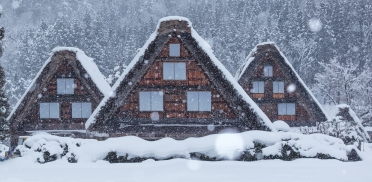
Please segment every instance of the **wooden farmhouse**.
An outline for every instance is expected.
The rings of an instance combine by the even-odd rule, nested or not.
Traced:
[[[272,121],[281,120],[285,121],[291,126],[314,126],[318,122],[322,122],[327,120],[327,116],[322,107],[282,53],[274,43],[261,43],[255,48],[246,59],[246,60],[236,73],[235,78],[238,82],[269,118]]]
[[[51,57],[45,63],[39,72],[15,107],[8,118],[12,135],[11,146],[17,146],[19,136],[28,136],[36,132],[46,132],[57,135],[64,136],[85,135],[85,123],[93,111],[101,101],[103,97],[109,93],[111,88],[102,75],[92,58],[87,57],[84,52],[76,48],[67,48],[55,48]]]
[[[221,132],[225,129],[233,129],[239,132],[249,130],[275,130],[270,120],[249,97],[232,76],[213,54],[209,45],[198,34],[192,27],[191,23],[187,18],[179,17],[166,17],[160,19],[156,30],[135,57],[112,88],[114,95],[106,96],[88,120],[85,126],[92,137],[112,137],[132,135],[149,140],[154,140],[166,137],[171,137],[175,139],[184,139],[188,137],[198,137]]]

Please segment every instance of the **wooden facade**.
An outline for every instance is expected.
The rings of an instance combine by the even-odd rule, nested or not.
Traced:
[[[219,132],[228,128],[233,128],[238,131],[243,131],[252,129],[269,130],[269,128],[263,124],[262,119],[239,94],[231,81],[226,79],[224,74],[198,44],[191,34],[191,28],[187,21],[170,20],[161,22],[155,39],[149,44],[144,53],[139,59],[134,59],[135,65],[119,80],[120,84],[114,89],[116,95],[107,99],[99,112],[90,118],[94,121],[87,127],[92,136],[98,133],[105,133],[107,137],[113,137],[131,135],[138,136],[150,140],[154,140],[165,137],[171,137],[175,139],[184,139],[188,137],[198,137]],[[210,93],[210,110],[202,111],[190,111],[187,101],[189,92],[201,92]],[[147,111],[141,110],[140,92],[154,92],[162,95],[162,106],[156,111]],[[170,80],[164,78],[164,73],[170,70],[164,70],[167,63],[181,63],[185,65],[185,78]],[[179,44],[179,56],[170,55],[170,44]]]
[[[287,122],[291,126],[314,126],[318,122],[322,122],[327,120],[326,115],[320,105],[312,95],[309,90],[292,67],[281,54],[277,47],[272,43],[258,45],[256,48],[247,58],[247,62],[242,65],[235,76],[239,83],[250,96],[259,106],[270,119],[271,121],[282,120]],[[281,112],[279,107],[283,107],[283,104],[287,104],[289,103],[295,105],[295,109],[289,114]],[[263,82],[263,93],[255,93],[257,92],[254,87],[254,83]],[[278,90],[278,83],[283,84],[280,91],[275,91],[274,93],[274,86]],[[270,73],[264,73],[269,70]]]
[[[39,76],[35,80],[32,85],[19,102],[9,119],[12,137],[12,146],[16,146],[18,136],[25,136],[29,135],[33,132],[44,131],[58,135],[64,135],[82,137],[85,135],[85,127],[84,125],[88,117],[76,118],[72,118],[72,103],[91,103],[91,112],[95,109],[105,95],[97,86],[79,60],[77,59],[76,52],[69,50],[62,50],[54,53],[50,60],[40,72]],[[59,118],[43,118],[41,115],[43,108],[41,107],[41,103],[56,103],[59,107]],[[73,84],[72,93],[68,94],[62,94],[57,92],[57,79],[69,79],[73,80]],[[110,86],[106,83],[108,87]]]

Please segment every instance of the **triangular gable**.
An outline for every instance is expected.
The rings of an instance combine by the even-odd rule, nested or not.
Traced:
[[[206,70],[206,75],[225,100],[234,111],[236,117],[240,119],[247,130],[252,129],[256,129],[276,131],[268,118],[245,92],[232,76],[214,55],[208,43],[198,35],[198,33],[192,28],[191,23],[187,18],[181,17],[166,17],[159,20],[156,31],[150,37],[117,81],[112,87],[113,93],[111,96],[106,96],[88,120],[86,124],[86,128],[91,131],[95,131],[99,132],[108,133],[116,127],[120,127],[114,121],[115,119],[114,114],[120,112],[121,107],[129,98],[133,91],[138,87],[145,76],[154,64],[155,60],[160,57],[166,48],[165,45],[170,41],[180,41],[185,48],[180,50],[185,52],[186,56],[191,56],[203,70]]]
[[[291,64],[284,55],[279,49],[273,42],[265,42],[257,45],[250,53],[247,57],[245,61],[238,70],[235,75],[235,78],[244,89],[250,81],[249,80],[256,72],[257,67],[260,63],[261,59],[265,57],[273,57],[278,65],[281,67],[281,71],[285,74],[296,87],[296,90],[301,90],[299,93],[306,101],[312,108],[313,115],[318,115],[319,121],[316,122],[326,121],[328,118],[328,116],[321,105],[317,100],[310,90],[294,69]]]
[[[84,52],[79,49],[71,47],[58,47],[53,49],[51,55],[44,64],[33,80],[30,85],[26,90],[23,96],[21,97],[16,105],[7,119],[10,121],[12,133],[17,136],[17,127],[18,123],[24,121],[25,117],[31,113],[32,113],[36,106],[35,107],[36,100],[49,92],[48,88],[56,88],[55,84],[51,83],[51,80],[57,81],[54,75],[57,70],[67,69],[60,66],[67,66],[61,64],[63,60],[68,60],[72,62],[68,65],[75,75],[79,75],[78,81],[81,86],[85,88],[82,92],[89,94],[94,102],[98,104],[105,95],[108,95],[111,89],[110,85],[105,80],[105,79],[92,59],[85,55]]]

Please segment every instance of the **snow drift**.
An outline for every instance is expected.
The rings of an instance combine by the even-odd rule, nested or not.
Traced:
[[[342,140],[329,136],[321,134],[304,135],[299,133],[282,132],[248,131],[243,133],[228,133],[211,135],[199,138],[190,138],[180,141],[169,138],[165,138],[155,141],[147,141],[134,136],[129,136],[117,138],[111,138],[104,141],[100,141],[89,139],[77,139],[66,137],[60,137],[47,134],[41,134],[35,135],[27,139],[23,145],[17,147],[15,154],[23,157],[18,160],[30,160],[34,162],[44,163],[59,160],[66,160],[69,162],[95,162],[101,160],[105,160],[112,163],[123,162],[141,162],[148,159],[160,160],[164,160],[176,158],[182,158],[213,161],[227,160],[246,161],[253,161],[263,159],[270,159],[293,160],[297,158],[308,158],[335,159],[343,161],[352,161],[363,160],[355,146],[348,146],[344,144]]]

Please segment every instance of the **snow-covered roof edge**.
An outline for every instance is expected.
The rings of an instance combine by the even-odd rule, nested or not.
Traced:
[[[93,81],[104,96],[108,95],[110,93],[111,89],[110,85],[109,85],[93,60],[93,58],[88,57],[83,51],[77,48],[73,47],[56,47],[51,52],[49,57],[45,62],[28,87],[11,112],[7,118],[7,120],[9,120],[22,102],[24,98],[34,85],[36,81],[39,77],[42,72],[45,68],[50,62],[53,55],[57,52],[66,50],[75,52],[77,60],[80,62],[83,67],[87,72],[92,80]]]
[[[137,54],[112,87],[113,93],[117,89],[120,84],[133,67],[140,59],[144,54],[147,48],[153,40],[154,41],[158,34],[158,30],[160,26],[161,22],[166,21],[174,20],[187,21],[189,26],[191,30],[191,36],[197,41],[199,45],[210,58],[214,64],[218,67],[225,76],[225,78],[232,84],[235,89],[248,104],[250,105],[254,112],[256,112],[262,120],[265,125],[272,131],[276,131],[276,130],[271,121],[250,97],[246,93],[244,90],[231,74],[214,55],[213,51],[208,43],[193,29],[191,21],[187,18],[178,16],[170,16],[159,19],[156,29],[150,36],[144,45]],[[85,124],[86,130],[91,124],[95,123],[95,117],[111,96],[106,96],[97,107]]]
[[[328,114],[324,109],[322,105],[321,105],[302,79],[295,70],[292,65],[274,42],[263,42],[258,44],[257,44],[247,57],[243,65],[241,65],[235,75],[235,78],[238,82],[243,75],[247,68],[248,68],[255,58],[253,55],[257,52],[258,45],[259,46],[266,45],[270,45],[274,46],[283,58],[285,62],[296,76],[298,80],[303,87],[309,93],[313,100],[318,106],[325,115],[328,120],[330,119],[329,115]]]

